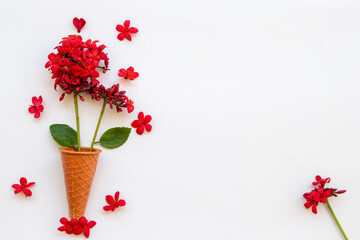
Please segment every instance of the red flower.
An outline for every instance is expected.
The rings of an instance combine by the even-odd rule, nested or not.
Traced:
[[[131,125],[132,127],[138,129],[136,130],[137,134],[142,135],[144,131],[145,128],[147,132],[150,132],[152,130],[152,126],[148,123],[152,120],[152,117],[150,115],[146,115],[144,118],[144,113],[142,112],[141,111],[138,115],[138,120],[134,120]]]
[[[76,219],[71,219],[70,221],[66,218],[64,217],[60,219],[60,223],[64,225],[58,228],[59,231],[64,231],[68,234],[73,234],[78,235],[82,233],[82,229],[80,224],[78,220]]]
[[[78,32],[79,34],[81,30],[84,26],[85,26],[86,22],[83,18],[78,19],[77,17],[73,19],[73,24],[76,28]]]
[[[130,20],[125,20],[123,26],[119,24],[116,26],[116,30],[120,32],[117,37],[121,42],[124,38],[125,38],[130,41],[132,40],[130,33],[137,33],[138,31],[138,29],[134,27],[129,27],[130,25]]]
[[[22,191],[27,196],[32,196],[32,191],[26,188],[28,188],[36,183],[34,182],[32,182],[28,183],[26,178],[25,177],[21,177],[20,180],[20,185],[18,184],[14,184],[11,186],[15,189],[14,192],[16,194],[17,194]]]
[[[90,230],[92,228],[96,225],[96,222],[94,221],[89,221],[83,216],[79,218],[80,228],[81,226],[82,232],[83,232],[85,237],[88,238],[89,238]]]
[[[106,201],[109,205],[104,206],[103,209],[106,211],[115,211],[116,208],[125,206],[126,204],[125,200],[121,199],[119,199],[120,192],[118,190],[115,194],[114,199],[111,195],[107,195],[106,197]]]
[[[130,67],[126,69],[128,70],[126,70],[123,68],[120,69],[118,75],[120,77],[124,77],[126,79],[132,80],[136,79],[139,75],[139,73],[138,72],[134,72],[134,68],[130,66]]]
[[[307,209],[311,207],[312,207],[312,212],[315,214],[317,214],[317,210],[318,202],[317,202],[314,200],[312,195],[310,194],[312,193],[305,193],[303,196],[307,201],[304,205]]]
[[[317,207],[319,203],[327,203],[329,197],[333,197],[331,196],[337,197],[338,195],[346,192],[346,190],[338,190],[335,188],[324,188],[325,184],[330,182],[330,178],[328,178],[322,179],[319,175],[315,177],[316,181],[312,183],[315,187],[315,189],[310,192],[303,194],[303,196],[306,200],[307,202],[303,205],[307,208],[313,207],[312,208],[312,212],[317,215]]]
[[[41,104],[43,100],[41,95],[40,94],[39,98],[35,97],[36,96],[32,97],[32,103],[35,105],[30,105],[30,108],[29,106],[28,111],[31,113],[35,113],[34,116],[34,118],[39,118],[40,116],[40,112],[43,112],[44,107],[43,106],[42,104]]]
[[[325,184],[330,182],[330,178],[322,179],[321,176],[317,175],[315,178],[316,181],[312,183],[315,187],[316,186],[319,185],[324,186]]]

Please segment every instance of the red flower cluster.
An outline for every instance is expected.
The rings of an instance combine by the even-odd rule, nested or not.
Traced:
[[[138,29],[134,27],[130,27],[130,20],[126,20],[123,25],[118,24],[116,27],[116,30],[120,32],[117,37],[120,41],[124,40],[124,38],[125,38],[130,41],[132,41],[132,37],[131,37],[130,33],[137,33],[138,31]]]
[[[90,229],[94,227],[96,224],[96,222],[94,221],[89,221],[83,216],[78,219],[71,219],[70,221],[66,218],[64,217],[60,219],[60,223],[64,225],[60,227],[57,230],[66,232],[67,234],[71,234],[80,235],[82,232],[86,238],[88,238],[90,234]]]
[[[138,120],[134,120],[131,125],[133,128],[137,128],[136,129],[137,134],[142,135],[144,131],[144,129],[148,132],[150,132],[152,130],[152,126],[148,123],[152,120],[152,117],[149,115],[144,116],[144,113],[142,112],[141,111],[138,115]]]
[[[115,105],[117,112],[121,112],[123,108],[127,108],[128,113],[131,113],[134,109],[133,103],[135,103],[125,95],[126,91],[120,90],[119,89],[119,84],[116,84],[111,87],[106,89],[103,85],[96,86],[91,88],[87,93],[89,93],[92,97],[94,99],[97,101],[101,100],[99,99],[104,99],[109,105],[112,110]]]
[[[26,197],[30,196],[28,197],[32,196],[32,191],[28,189],[26,189],[35,184],[35,182],[30,182],[28,183],[26,178],[25,177],[21,177],[20,180],[20,184],[14,184],[11,186],[15,189],[14,192],[16,194],[17,194],[22,191],[25,195]]]
[[[121,199],[119,199],[120,192],[118,190],[115,194],[115,195],[113,198],[111,195],[107,195],[106,198],[106,202],[110,205],[107,205],[103,207],[104,211],[115,211],[116,208],[125,206],[126,204],[125,200]]]
[[[118,76],[120,77],[124,77],[126,79],[132,80],[136,79],[139,75],[139,73],[134,71],[134,68],[130,66],[130,67],[125,70],[126,69],[122,68],[119,71]]]
[[[79,35],[70,35],[62,39],[59,46],[55,47],[58,53],[50,53],[48,57],[49,60],[44,67],[47,68],[51,71],[53,80],[55,78],[55,86],[54,84],[55,91],[57,86],[61,87],[65,92],[69,94],[73,92],[77,93],[85,91],[94,86],[99,84],[98,78],[99,74],[97,68],[103,69],[105,71],[107,70],[109,59],[103,51],[106,47],[105,45],[96,46],[99,41],[93,41],[90,39],[84,42],[82,41],[82,37]],[[104,61],[104,66],[99,66],[100,61]]]
[[[316,181],[312,183],[315,188],[315,189],[310,192],[306,193],[303,194],[303,196],[307,201],[304,205],[307,209],[311,207],[314,214],[317,214],[317,207],[319,203],[326,203],[328,199],[327,198],[332,196],[337,197],[338,195],[346,192],[346,190],[338,190],[334,188],[324,188],[325,184],[330,182],[330,178],[328,178],[322,179],[318,174],[315,179]]]
[[[34,96],[33,98],[32,96],[32,101],[33,105],[30,105],[29,109],[28,107],[28,111],[31,113],[34,113],[34,118],[39,118],[40,116],[40,112],[44,112],[43,111],[44,108],[42,104],[43,100],[41,94],[38,98]]]
[[[73,19],[73,24],[77,30],[78,32],[79,34],[81,30],[84,26],[85,26],[86,22],[83,18],[78,19],[77,17]]]

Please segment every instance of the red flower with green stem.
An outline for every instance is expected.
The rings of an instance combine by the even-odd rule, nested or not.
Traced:
[[[324,178],[326,179],[321,178],[318,174],[315,179],[316,181],[311,184],[315,187],[314,188],[311,192],[305,193],[303,195],[307,202],[304,205],[307,209],[311,207],[313,213],[317,215],[317,207],[319,203],[326,203],[333,217],[337,224],[345,239],[348,239],[335,214],[329,202],[328,198],[333,197],[337,197],[338,195],[346,192],[346,190],[338,190],[335,188],[324,188],[326,184],[330,182],[330,178]]]
[[[104,53],[105,45],[98,45],[98,41],[88,40],[84,42],[80,35],[70,35],[67,37],[63,38],[59,45],[55,48],[57,52],[48,54],[49,61],[44,65],[52,73],[52,77],[55,81],[54,88],[60,87],[64,92],[60,97],[61,102],[67,93],[73,95],[76,123],[76,131],[64,124],[55,124],[50,127],[51,133],[54,139],[62,146],[77,146],[77,150],[81,152],[79,111],[78,98],[84,102],[84,97],[80,94],[89,94],[95,101],[103,100],[103,105],[90,149],[92,151],[106,105],[108,104],[111,109],[115,107],[118,112],[122,112],[122,108],[126,108],[129,113],[134,110],[133,101],[126,96],[124,91],[120,90],[118,84],[114,85],[110,88],[106,88],[100,84],[99,77],[99,71],[106,72],[108,70],[109,59],[106,53]],[[130,132],[130,128],[113,128],[105,132],[106,134],[100,138],[100,144],[105,147],[110,148],[118,147],[126,141]],[[116,140],[110,138],[118,138]]]

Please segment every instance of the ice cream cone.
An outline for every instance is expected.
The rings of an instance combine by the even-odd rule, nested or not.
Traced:
[[[75,218],[77,219],[84,215],[89,195],[96,169],[99,154],[102,150],[94,148],[92,152],[89,152],[89,148],[81,147],[82,152],[75,151],[73,147],[63,147],[58,149],[61,153],[61,156],[64,174],[67,198],[68,202],[69,210],[69,214],[70,218]]]

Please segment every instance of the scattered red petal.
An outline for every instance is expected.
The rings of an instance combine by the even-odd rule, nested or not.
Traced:
[[[126,204],[125,200],[121,199],[119,199],[120,193],[118,190],[113,197],[111,195],[107,195],[105,199],[106,199],[106,202],[110,205],[107,205],[103,207],[104,211],[115,211],[116,208],[125,206]]]
[[[33,105],[29,105],[31,106],[28,108],[29,113],[34,113],[34,118],[38,118],[40,117],[40,113],[43,112],[44,108],[42,104],[41,104],[43,101],[41,94],[38,98],[34,96],[33,98],[32,96],[32,101]]]
[[[145,129],[148,133],[149,132],[152,130],[152,126],[148,123],[152,120],[152,117],[149,115],[144,116],[144,113],[142,112],[141,111],[138,115],[138,120],[134,120],[131,125],[132,127],[138,129],[136,130],[137,134],[142,135]]]
[[[77,30],[78,32],[79,34],[81,30],[84,26],[85,26],[86,22],[83,18],[78,19],[77,17],[73,19],[73,24]]]
[[[132,38],[130,34],[134,34],[138,32],[138,29],[134,27],[130,27],[130,20],[126,20],[123,25],[118,24],[116,27],[116,29],[119,33],[120,32],[117,37],[120,41],[124,40],[125,38],[130,41],[132,41]]]
[[[14,184],[11,186],[15,189],[14,192],[16,194],[17,194],[22,191],[25,195],[25,196],[29,197],[32,196],[32,191],[28,189],[30,187],[36,183],[34,182],[30,182],[28,183],[27,179],[25,177],[21,177],[20,180],[20,184]]]
[[[139,78],[139,73],[134,71],[134,68],[130,66],[130,67],[125,70],[126,69],[122,68],[119,71],[118,76],[121,77],[125,78],[126,79],[133,80],[137,78],[138,76]]]

